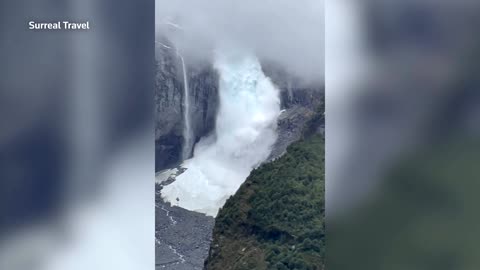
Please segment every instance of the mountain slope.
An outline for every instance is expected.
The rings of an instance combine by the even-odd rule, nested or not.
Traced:
[[[213,236],[213,240],[208,258],[205,264],[207,270],[225,269],[324,269],[324,138],[318,133],[311,134],[312,126],[317,124],[319,118],[315,117],[306,128],[306,137],[288,147],[287,153],[280,158],[270,163],[265,164],[255,170],[251,174],[235,195],[228,200],[217,216]]]

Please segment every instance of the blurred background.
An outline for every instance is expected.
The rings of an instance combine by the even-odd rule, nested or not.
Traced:
[[[477,269],[480,264],[478,243],[480,236],[480,218],[478,214],[480,178],[480,84],[477,63],[480,52],[478,32],[480,5],[472,1],[409,1],[369,0],[361,1],[338,0],[326,2],[326,174],[327,242],[327,269]]]
[[[154,264],[154,154],[153,141],[154,1],[68,0],[64,1],[44,0],[20,0],[0,2],[0,245],[0,269],[151,269]],[[66,20],[74,22],[90,21],[91,31],[30,31],[27,24],[30,20],[38,22],[53,22]]]

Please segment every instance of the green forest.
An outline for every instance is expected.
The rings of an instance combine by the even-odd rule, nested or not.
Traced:
[[[253,171],[234,196],[230,197],[217,216],[214,231],[214,237],[208,259],[206,263],[206,269],[233,269],[237,270],[268,269],[288,269],[309,270],[324,269],[325,242],[324,199],[324,140],[323,136],[313,131],[312,126],[318,127],[317,123],[323,120],[323,113],[318,113],[306,126],[303,139],[289,146],[286,154],[274,161],[263,165]]]

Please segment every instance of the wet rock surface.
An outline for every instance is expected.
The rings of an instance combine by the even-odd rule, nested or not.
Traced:
[[[177,164],[181,161],[181,155],[183,142],[184,114],[184,94],[183,71],[179,56],[174,45],[166,39],[161,37],[157,37],[156,58],[155,101],[155,135],[156,171],[171,167]],[[214,129],[216,116],[218,107],[218,75],[210,63],[191,63],[188,58],[185,58],[186,70],[189,85],[190,103],[190,114],[195,141],[208,134]]]
[[[285,153],[288,146],[292,143],[298,140],[302,137],[302,131],[305,124],[311,117],[313,114],[313,110],[300,106],[294,106],[290,108],[283,110],[281,114],[278,119],[277,134],[277,139],[275,143],[272,148],[272,151],[267,161],[268,162],[279,157]]]
[[[157,176],[157,181],[155,185],[156,192],[155,199],[155,211],[156,217],[155,230],[156,248],[155,246],[156,265],[155,269],[190,270],[203,269],[204,262],[208,254],[212,236],[212,232],[214,224],[214,218],[203,214],[190,211],[172,205],[163,201],[160,192],[163,186],[171,183],[181,170],[174,169],[171,176],[165,177],[161,179]]]

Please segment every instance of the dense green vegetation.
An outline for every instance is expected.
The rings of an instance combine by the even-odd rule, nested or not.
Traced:
[[[307,270],[324,269],[324,239],[325,232],[324,213],[324,138],[319,134],[311,132],[311,124],[317,125],[318,119],[314,117],[307,126],[304,139],[291,145],[284,156],[255,170],[251,174],[235,195],[228,200],[217,216],[214,232],[214,237],[209,257],[206,263],[206,269],[290,269]]]

